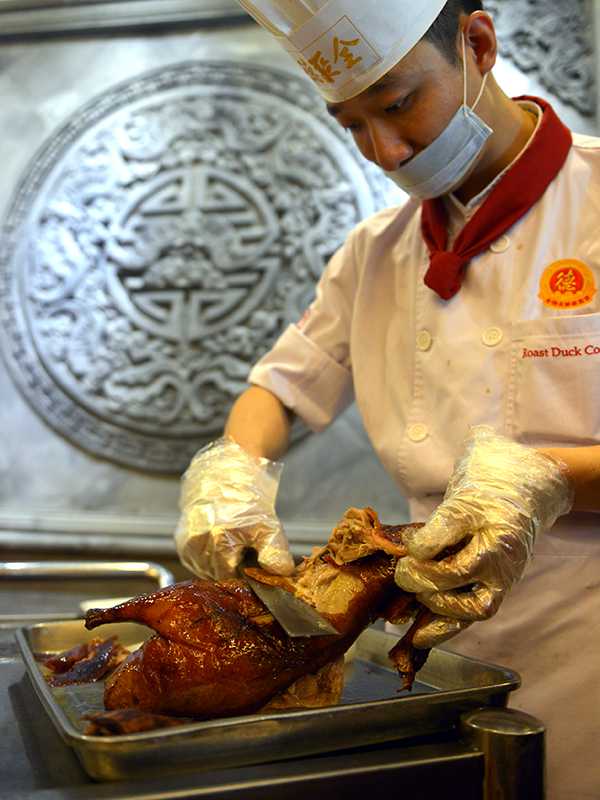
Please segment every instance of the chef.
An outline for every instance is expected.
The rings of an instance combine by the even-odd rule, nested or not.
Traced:
[[[222,438],[198,453],[184,477],[176,542],[182,561],[201,576],[229,577],[245,544],[255,545],[264,568],[287,575],[294,567],[275,509],[281,457],[289,443],[291,421],[296,414],[314,431],[322,431],[355,400],[369,436],[390,476],[409,499],[412,519],[428,523],[408,538],[409,556],[399,562],[395,580],[436,613],[414,640],[418,647],[440,646],[518,670],[523,684],[510,704],[539,717],[547,726],[549,799],[598,800],[600,792],[600,401],[600,140],[571,133],[542,98],[507,98],[492,76],[498,46],[491,18],[472,0],[238,0],[278,41],[319,88],[330,112],[362,151],[410,196],[404,206],[386,208],[359,224],[328,264],[309,310],[251,370],[248,389],[235,403]],[[439,562],[435,555],[451,544],[460,549]]]

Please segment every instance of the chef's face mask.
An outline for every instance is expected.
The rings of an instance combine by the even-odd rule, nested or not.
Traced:
[[[445,194],[458,185],[474,163],[492,131],[474,112],[484,90],[487,74],[483,78],[481,88],[472,108],[467,107],[467,78],[465,44],[463,35],[462,42],[463,76],[463,101],[455,115],[438,137],[420,152],[395,171],[384,173],[390,178],[403,190],[412,197],[423,200],[438,197]]]

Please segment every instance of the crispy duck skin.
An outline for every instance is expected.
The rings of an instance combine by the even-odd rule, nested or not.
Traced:
[[[130,655],[106,681],[104,700],[105,709],[136,708],[158,714],[201,718],[222,717],[258,712],[273,698],[307,675],[314,675],[344,654],[364,629],[381,617],[397,622],[410,620],[420,608],[413,595],[402,592],[393,581],[396,559],[402,554],[401,529],[381,526],[374,511],[351,510],[335,529],[328,545],[305,561],[291,579],[278,579],[281,584],[311,604],[339,631],[339,636],[289,638],[244,581],[233,579],[224,581],[188,580],[107,609],[92,609],[86,615],[86,627],[92,629],[102,624],[124,621],[142,623],[155,631],[140,649]],[[398,663],[406,687],[410,685],[414,676],[410,646]],[[272,583],[273,576],[256,569],[255,576]]]
[[[37,660],[42,661],[45,667],[58,674],[68,672],[78,663],[89,658],[94,655],[100,645],[105,641],[100,638],[94,638],[87,642],[81,643],[67,650],[56,654],[39,656]]]
[[[113,668],[123,661],[129,652],[117,642],[117,636],[105,640],[97,638],[45,659],[43,663],[49,669],[53,670],[54,675],[45,677],[47,682],[53,688],[60,686],[98,681]]]

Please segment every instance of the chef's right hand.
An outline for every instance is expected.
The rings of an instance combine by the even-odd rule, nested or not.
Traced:
[[[221,438],[198,452],[183,477],[180,498],[181,515],[175,535],[175,545],[182,563],[200,577],[219,580],[233,577],[246,547],[253,547],[257,552],[260,565],[266,570],[282,575],[290,575],[294,568],[294,562],[280,522],[275,513],[275,504],[282,464],[250,454],[229,438]]]
[[[415,593],[418,600],[435,613],[434,618],[415,633],[413,643],[416,648],[429,648],[449,639],[475,621],[488,619],[494,615],[510,590],[521,578],[530,560],[537,537],[548,530],[560,515],[568,513],[573,505],[574,490],[568,468],[560,459],[511,440],[482,425],[472,428],[465,438],[443,501],[424,526],[407,531],[403,540],[409,555],[398,560],[396,582],[405,591]]]

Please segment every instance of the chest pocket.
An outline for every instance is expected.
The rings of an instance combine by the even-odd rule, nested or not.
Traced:
[[[600,444],[600,314],[592,314],[524,321],[513,325],[506,413],[506,429],[508,434],[525,443],[529,441],[547,445],[571,443],[575,445]]]

